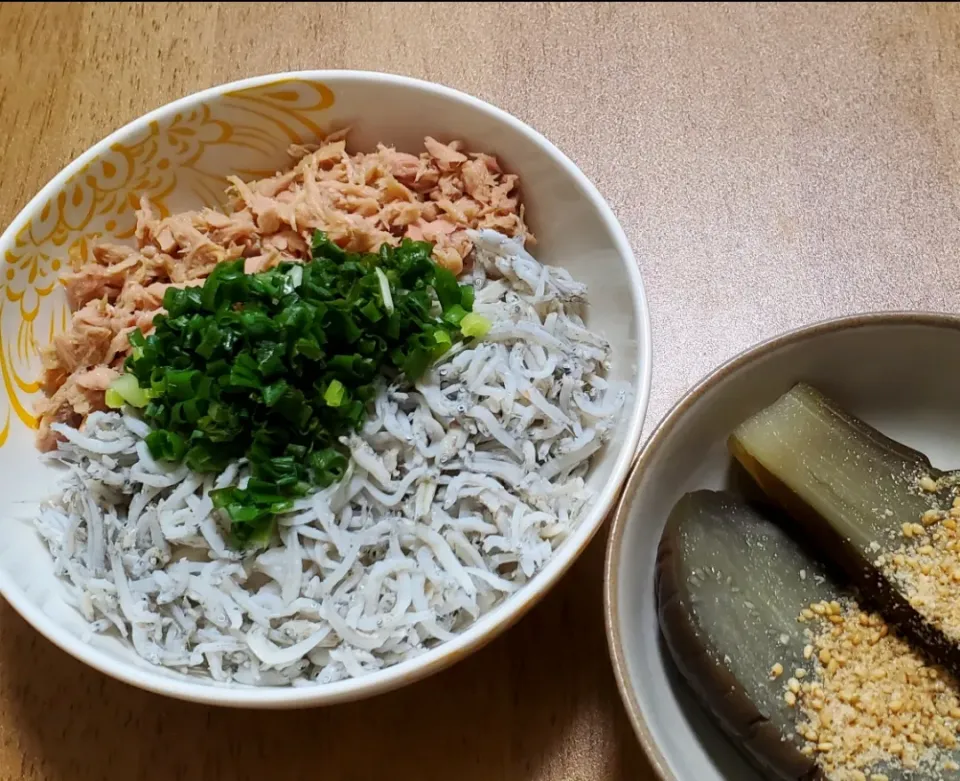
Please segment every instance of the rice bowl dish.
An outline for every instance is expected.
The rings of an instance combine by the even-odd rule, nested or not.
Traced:
[[[605,380],[611,350],[605,339],[587,330],[581,315],[588,291],[564,270],[541,265],[523,246],[528,234],[515,195],[516,177],[501,186],[495,157],[469,157],[431,138],[419,171],[404,157],[409,174],[401,181],[394,150],[382,147],[376,159],[394,167],[379,190],[362,164],[369,156],[350,156],[337,137],[306,151],[297,166],[264,182],[235,182],[236,210],[223,219],[209,211],[156,219],[147,200],[140,207],[137,249],[106,246],[64,279],[74,311],[72,325],[47,348],[39,444],[68,469],[64,490],[41,510],[36,524],[91,631],[118,633],[146,661],[192,675],[248,685],[322,684],[369,673],[415,656],[461,631],[536,574],[575,527],[590,496],[583,480],[592,456],[607,440],[630,393],[629,386]],[[212,267],[239,257],[247,275],[310,260],[307,249],[312,232],[337,228],[340,248],[377,251],[399,234],[442,238],[431,250],[435,261],[462,270],[473,296],[472,312],[490,325],[486,335],[452,344],[416,381],[402,373],[379,379],[361,428],[339,438],[350,459],[340,480],[292,500],[258,547],[231,540],[231,517],[214,503],[218,492],[235,485],[242,491],[258,476],[245,457],[203,473],[161,456],[150,440],[151,428],[127,396],[113,412],[108,395],[121,384],[134,330],[141,336],[169,317],[170,295],[213,277]],[[430,176],[430,193],[475,162],[491,182],[445,185],[459,200],[441,197],[428,222],[413,192]],[[348,197],[389,198],[367,217],[343,207],[343,180],[323,178],[336,166],[359,171]],[[279,206],[332,181],[326,201],[282,214]],[[382,215],[395,204],[415,213],[394,224]],[[516,238],[481,226],[508,223]],[[92,322],[104,323],[98,347]],[[377,300],[389,307],[389,289]]]
[[[191,96],[138,120],[80,157],[35,198],[1,239],[8,257],[45,239],[37,224],[51,212],[76,233],[54,234],[39,274],[65,266],[77,246],[103,244],[140,251],[134,220],[118,201],[89,224],[75,212],[88,204],[69,189],[75,181],[92,187],[91,166],[134,176],[178,156],[164,146],[126,173],[113,150],[150,150],[155,130],[214,122],[234,128],[224,147],[188,154],[222,185],[232,174],[247,185],[290,171],[280,152],[293,141],[295,165],[316,148],[315,116],[328,128],[352,124],[351,155],[418,148],[426,134],[442,140],[465,136],[474,140],[459,152],[486,165],[482,150],[508,154],[499,176],[521,175],[524,196],[484,226],[475,220],[491,203],[459,214],[437,204],[449,191],[429,198],[455,225],[392,233],[391,252],[405,239],[430,243],[435,267],[460,271],[458,287],[476,289],[464,312],[448,311],[449,300],[433,312],[470,327],[424,325],[441,343],[423,371],[405,379],[394,352],[380,352],[380,372],[368,388],[330,382],[308,400],[315,407],[364,400],[361,424],[324,441],[347,468],[324,456],[323,484],[311,483],[317,461],[309,451],[296,468],[304,494],[283,497],[242,536],[234,511],[262,516],[263,459],[235,458],[218,470],[187,468],[150,447],[158,434],[176,440],[175,426],[138,405],[117,405],[111,370],[128,379],[125,360],[89,364],[93,376],[77,376],[71,403],[35,420],[54,447],[37,460],[16,418],[28,424],[36,398],[23,397],[40,367],[10,351],[17,306],[3,308],[5,401],[16,415],[0,433],[7,516],[17,518],[0,561],[0,589],[16,609],[42,633],[79,659],[124,681],[158,692],[208,703],[271,706],[335,702],[397,687],[450,664],[509,626],[545,593],[589,541],[609,507],[637,441],[649,387],[649,331],[643,296],[629,248],[605,205],[583,176],[545,140],[505,114],[459,93],[403,78],[361,73],[317,72],[253,79]],[[211,208],[229,218],[236,206],[188,187],[199,171],[181,166],[172,180],[159,177],[130,192],[130,207],[144,194],[159,222]],[[202,292],[209,277],[168,277],[143,283],[143,321],[123,324],[139,331],[171,289]],[[292,614],[289,596],[296,584],[276,558],[297,526],[303,576]],[[544,372],[555,357],[555,390],[541,377],[516,390],[496,367]],[[50,340],[70,330],[70,315],[58,326],[61,293],[43,299],[39,318],[50,318]],[[429,503],[437,533],[464,572],[459,572],[417,515]],[[290,273],[261,253],[247,278]],[[387,263],[388,292],[402,309],[406,293]],[[400,106],[412,106],[434,122],[396,120]],[[572,361],[586,370],[573,383],[560,381]],[[255,155],[247,141],[257,134],[274,144]],[[555,409],[579,426],[557,433]],[[217,595],[226,592],[245,603],[239,614]],[[368,574],[379,596],[362,599]],[[329,628],[321,626],[331,604],[339,608]],[[583,322],[585,282],[593,307]],[[110,289],[106,301],[116,307],[121,289]],[[532,304],[541,330],[521,310]],[[501,179],[506,194],[518,197],[520,189]],[[338,529],[323,529],[328,507]],[[523,205],[539,235],[532,242]],[[19,277],[8,285],[7,298],[18,294]],[[106,408],[91,391],[115,397]],[[354,254],[368,255],[369,245],[349,247]],[[506,523],[506,504],[521,510]],[[452,478],[470,472],[479,484]],[[244,267],[257,254],[240,252]],[[300,238],[315,241],[306,224]],[[426,224],[439,216],[427,206]],[[279,232],[261,225],[262,237]],[[329,578],[329,594],[316,588]]]

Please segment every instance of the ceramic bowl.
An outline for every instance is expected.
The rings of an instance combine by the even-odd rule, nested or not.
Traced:
[[[660,638],[654,595],[654,567],[658,543],[670,509],[684,493],[698,489],[735,488],[733,461],[726,448],[726,438],[738,424],[778,398],[799,380],[807,381],[886,434],[928,454],[936,467],[960,467],[960,413],[950,367],[960,364],[960,318],[946,315],[881,313],[832,320],[783,335],[747,351],[716,370],[688,392],[659,425],[642,450],[616,510],[608,546],[605,573],[605,618],[611,654],[620,691],[634,728],[661,778],[667,781],[756,781],[760,779],[725,739],[679,677]]]
[[[463,658],[512,624],[547,592],[586,546],[611,507],[636,451],[647,401],[650,379],[650,328],[640,272],[623,231],[605,201],[580,170],[549,141],[516,118],[470,96],[434,84],[376,73],[317,71],[264,76],[213,88],[171,103],[123,127],[70,163],[26,206],[0,238],[3,275],[0,280],[0,511],[4,520],[4,542],[0,556],[0,590],[17,611],[40,632],[75,657],[112,676],[152,691],[191,700],[235,706],[291,707],[351,700],[407,684]],[[496,154],[507,168],[521,176],[528,219],[540,240],[535,250],[541,261],[564,266],[591,287],[590,326],[613,342],[613,376],[630,382],[636,392],[616,438],[599,456],[589,482],[597,497],[576,530],[539,575],[456,638],[415,659],[365,677],[323,686],[264,689],[218,686],[150,667],[114,637],[83,638],[85,623],[66,602],[51,559],[28,523],[14,520],[20,509],[49,494],[55,486],[56,471],[40,462],[33,445],[39,366],[37,351],[67,323],[68,309],[57,275],[69,252],[85,256],[95,238],[124,242],[132,236],[138,199],[144,193],[164,212],[218,205],[228,173],[253,178],[288,164],[288,144],[307,142],[345,125],[352,125],[351,147],[365,150],[380,142],[405,150],[421,150],[424,136],[464,140],[469,148]]]

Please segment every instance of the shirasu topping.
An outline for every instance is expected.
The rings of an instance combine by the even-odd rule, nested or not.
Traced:
[[[587,291],[564,270],[541,265],[515,241],[488,230],[474,234],[475,311],[494,323],[483,342],[455,347],[413,386],[402,382],[383,386],[362,432],[342,440],[352,455],[347,474],[339,483],[297,501],[293,511],[279,517],[276,539],[266,550],[240,551],[230,545],[227,527],[209,497],[210,490],[246,481],[245,465],[237,462],[217,477],[155,462],[145,444],[146,424],[129,414],[91,414],[83,432],[57,424],[65,440],[52,456],[68,467],[62,494],[41,509],[37,523],[73,601],[95,632],[117,632],[147,661],[216,681],[260,685],[325,683],[369,673],[412,657],[454,636],[534,576],[575,526],[590,496],[584,482],[590,459],[609,437],[630,390],[605,378],[609,344],[586,328],[578,313]]]

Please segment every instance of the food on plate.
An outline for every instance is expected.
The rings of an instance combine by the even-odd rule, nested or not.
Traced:
[[[631,389],[607,378],[611,348],[584,323],[587,288],[561,269],[540,264],[529,252],[515,176],[503,173],[494,158],[427,139],[427,153],[416,158],[381,146],[376,153],[349,155],[335,136],[315,147],[292,150],[299,160],[291,170],[259,182],[233,181],[230,213],[202,211],[158,219],[144,203],[137,233],[139,248],[97,247],[94,262],[65,279],[75,321],[44,358],[49,396],[38,443],[67,468],[62,492],[42,508],[37,524],[71,596],[93,631],[116,634],[152,663],[219,682],[264,685],[327,683],[380,670],[451,639],[533,577],[576,526],[591,496],[585,481],[592,457],[612,435]]]
[[[779,688],[770,684],[771,669],[781,676],[803,662],[802,650],[808,642],[797,616],[809,603],[835,599],[837,588],[825,579],[823,569],[777,525],[729,493],[698,490],[681,498],[672,510],[659,545],[656,572],[656,593],[661,631],[673,659],[684,678],[730,738],[751,762],[773,779],[816,779],[816,766],[812,758],[800,752],[805,742],[794,730],[795,713]]]
[[[812,387],[800,383],[770,406],[743,423],[730,438],[731,451],[761,487],[790,516],[822,556],[841,568],[852,583],[871,598],[886,619],[897,625],[919,647],[953,671],[960,674],[960,616],[955,608],[952,572],[959,563],[955,523],[951,516],[953,476],[936,471],[924,455],[897,443],[852,416]]]
[[[681,498],[670,515],[659,549],[657,568],[657,598],[662,631],[673,658],[683,676],[744,755],[769,778],[892,781],[911,778],[949,778],[958,769],[957,734],[960,727],[960,687],[947,671],[932,665],[877,614],[862,610],[853,596],[803,547],[776,522],[779,516],[767,507],[757,511],[726,492],[698,491]]]
[[[854,599],[841,597],[839,601],[813,603],[803,611],[799,619],[809,622],[811,638],[803,653],[811,658],[782,687],[784,697],[795,694],[797,718],[794,732],[806,740],[802,751],[815,758],[831,781],[897,781],[911,779],[951,779],[960,770],[958,744],[960,725],[960,683],[944,669],[937,666],[889,627],[880,614],[862,609]]]
[[[53,449],[58,439],[49,426],[56,421],[77,427],[90,412],[105,408],[104,393],[130,351],[129,336],[138,329],[149,330],[168,289],[198,286],[220,261],[243,258],[245,272],[264,271],[286,261],[308,260],[313,232],[320,229],[337,246],[354,253],[377,252],[382,245],[397,246],[402,238],[433,243],[434,260],[457,275],[472,247],[470,229],[487,229],[531,243],[533,239],[524,222],[517,175],[503,173],[496,158],[483,153],[465,154],[459,141],[443,144],[429,137],[419,157],[380,145],[375,152],[348,154],[344,130],[327,137],[320,144],[290,147],[295,165],[275,176],[247,183],[232,176],[226,213],[210,209],[160,216],[148,200],[142,199],[136,227],[136,248],[106,243],[93,247],[91,259],[70,258],[73,270],[62,278],[73,315],[69,327],[41,352],[45,371],[41,386],[47,399],[39,406],[38,446],[43,450]]]
[[[122,407],[125,402],[142,409],[141,418],[153,428],[145,440],[153,455],[173,464],[182,461],[195,472],[219,472],[241,457],[248,462],[251,479],[245,488],[227,487],[211,493],[214,504],[228,514],[234,536],[241,542],[269,538],[275,515],[290,509],[293,499],[313,487],[325,487],[344,477],[348,454],[337,447],[340,438],[360,431],[382,376],[418,381],[432,361],[462,342],[489,330],[490,321],[473,311],[474,286],[458,284],[454,274],[431,261],[429,244],[405,240],[397,249],[384,244],[377,254],[350,255],[317,232],[311,262],[283,264],[267,271],[246,275],[242,259],[218,263],[202,287],[169,291],[164,299],[165,312],[150,335],[132,334],[133,353],[126,363],[126,374],[108,389],[107,406]]]

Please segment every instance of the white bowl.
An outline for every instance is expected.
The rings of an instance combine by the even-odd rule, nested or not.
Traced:
[[[209,89],[166,105],[123,127],[73,161],[26,206],[0,238],[0,254],[5,260],[0,299],[0,510],[6,522],[0,558],[0,591],[22,616],[50,640],[89,665],[136,686],[183,699],[234,706],[293,707],[352,700],[404,685],[441,669],[486,643],[531,608],[571,565],[600,526],[628,470],[640,436],[650,386],[650,325],[640,273],[625,235],[605,201],[580,170],[549,141],[516,118],[477,99],[445,87],[398,76],[348,71],[312,71],[263,76]],[[38,348],[64,327],[68,308],[56,275],[70,247],[83,254],[97,235],[120,241],[131,236],[136,202],[142,192],[169,212],[218,203],[226,174],[263,175],[285,165],[287,145],[307,141],[341,126],[352,125],[351,146],[363,150],[381,142],[406,150],[420,150],[425,135],[465,141],[469,148],[498,155],[507,169],[520,175],[529,223],[540,239],[534,254],[546,263],[564,266],[591,287],[589,326],[605,335],[613,345],[613,377],[631,382],[636,392],[615,440],[599,454],[589,482],[597,498],[575,532],[534,580],[452,640],[419,657],[365,677],[322,686],[261,688],[215,685],[150,666],[114,637],[81,638],[85,622],[64,600],[64,589],[53,573],[52,560],[29,524],[14,519],[20,507],[49,495],[55,484],[54,470],[40,463],[34,447],[32,406],[38,395]]]
[[[807,381],[885,434],[927,454],[937,468],[956,468],[960,462],[960,415],[950,369],[960,360],[960,318],[948,315],[909,313],[883,313],[842,318],[810,326],[770,340],[730,360],[690,390],[664,418],[645,445],[630,476],[615,514],[608,544],[605,574],[605,622],[618,686],[632,725],[663,781],[759,781],[760,777],[724,737],[682,681],[661,641],[655,601],[654,571],[658,545],[669,512],[682,494],[699,489],[738,489],[742,478],[726,448],[727,437],[738,424],[771,403],[798,381]]]

